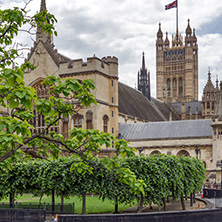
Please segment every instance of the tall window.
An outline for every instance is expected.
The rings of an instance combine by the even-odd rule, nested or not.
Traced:
[[[175,77],[173,80],[173,96],[176,96],[177,94],[177,81]]]
[[[74,127],[78,128],[82,128],[82,124],[83,116],[79,114],[77,114],[73,116],[73,121],[74,125],[73,123]]]
[[[207,109],[210,109],[210,102],[207,102]]]
[[[36,129],[32,130],[32,133],[43,133],[41,132],[45,131],[44,133],[45,135],[48,134],[49,131],[52,131],[59,132],[59,124],[51,126],[50,128],[46,130],[47,127],[45,123],[45,119],[44,116],[39,113],[35,110],[33,112],[34,116],[32,122],[32,123],[35,128]],[[33,89],[34,87],[38,96],[38,98],[43,99],[41,98],[47,99],[51,96],[50,95],[49,93],[48,95],[49,89],[45,84],[40,84],[43,82],[41,81],[40,81],[33,85]]]
[[[170,96],[171,96],[171,83],[170,79],[167,79],[167,95]]]
[[[93,112],[90,110],[89,109],[86,113],[86,128],[89,129],[93,129],[93,123],[92,125],[93,116]]]
[[[107,115],[104,115],[103,118],[103,130],[106,134],[108,131],[108,121],[109,119]]]
[[[212,102],[212,110],[214,110],[214,102]]]
[[[63,135],[65,139],[68,139],[68,120],[65,120],[63,123]]]
[[[182,96],[183,94],[183,82],[182,78],[179,78],[179,96]]]

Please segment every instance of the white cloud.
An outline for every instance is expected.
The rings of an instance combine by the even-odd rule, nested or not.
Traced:
[[[171,42],[171,35],[175,34],[176,24],[176,9],[164,11],[164,6],[174,0],[157,0],[153,1],[141,0],[137,1],[127,0],[114,0],[110,1],[106,0],[61,0],[46,0],[48,10],[55,15],[58,20],[56,27],[58,31],[58,37],[54,39],[56,46],[60,52],[74,59],[81,57],[89,57],[95,54],[100,57],[109,55],[119,57],[119,73],[120,81],[134,87],[137,80],[137,73],[141,66],[141,57],[143,50],[145,53],[146,65],[151,74],[152,92],[152,96],[155,96],[155,87],[156,78],[155,73],[156,69],[155,58],[155,48],[156,34],[158,30],[158,23],[161,22],[163,33],[169,31],[169,39]],[[199,46],[199,98],[201,99],[202,90],[207,81],[208,66],[211,66],[212,78],[214,81],[216,74],[222,81],[222,52],[220,52],[222,41],[220,18],[222,18],[222,1],[214,0],[190,0],[182,1],[178,0],[179,4],[179,31],[183,34],[187,26],[187,19],[190,18],[191,22],[191,28],[195,28]],[[17,6],[23,7],[24,0],[4,0],[1,8]],[[40,6],[40,0],[33,0],[29,6],[32,14],[38,11]],[[212,25],[216,20],[218,25]],[[210,27],[210,33],[206,32]]]

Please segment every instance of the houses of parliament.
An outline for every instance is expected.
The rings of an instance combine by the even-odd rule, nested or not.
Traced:
[[[142,66],[138,72],[138,89],[132,88],[119,81],[119,62],[117,57],[108,55],[101,58],[95,56],[89,57],[84,62],[82,58],[70,58],[62,54],[56,49],[52,38],[37,28],[36,39],[27,57],[28,61],[38,65],[35,70],[25,74],[25,84],[35,88],[39,96],[43,95],[47,96],[44,88],[40,84],[49,75],[54,75],[64,80],[68,78],[75,78],[80,80],[93,79],[97,90],[92,92],[96,99],[97,105],[93,104],[66,118],[55,126],[58,133],[63,134],[65,138],[69,137],[69,130],[74,127],[80,127],[84,129],[96,129],[112,134],[118,138],[125,139],[129,142],[129,146],[137,149],[137,154],[150,155],[158,153],[169,155],[183,155],[200,158],[206,167],[208,181],[220,181],[220,168],[217,162],[222,160],[222,86],[217,79],[215,87],[211,80],[211,74],[209,69],[206,85],[203,91],[202,101],[198,101],[198,43],[195,31],[190,26],[190,20],[185,31],[185,42],[177,30],[171,44],[167,33],[164,38],[161,28],[161,23],[157,29],[156,48],[156,90],[157,98],[151,97],[150,73],[145,66],[145,53],[142,54]],[[102,148],[99,157],[107,156],[112,157],[116,152],[111,148]],[[45,127],[42,121],[42,116],[36,114],[36,128],[40,131]],[[40,10],[46,10],[46,0],[41,0]],[[6,110],[2,110],[0,114],[6,116]]]

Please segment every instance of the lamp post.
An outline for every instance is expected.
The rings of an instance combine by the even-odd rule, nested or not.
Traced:
[[[196,159],[198,159],[198,154],[200,151],[201,150],[197,148],[195,149],[196,155]]]

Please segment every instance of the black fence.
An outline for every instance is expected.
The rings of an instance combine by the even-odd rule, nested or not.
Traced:
[[[222,190],[214,189],[203,189],[203,197],[206,198],[221,198],[222,196]]]
[[[13,209],[43,209],[45,210],[47,214],[62,213],[69,214],[73,214],[75,213],[74,208],[74,203],[66,204],[60,205],[62,204],[57,204],[53,205],[48,203],[35,203],[19,202],[15,202],[13,205]],[[10,206],[10,203],[0,203],[0,209],[2,208],[6,209],[10,209],[12,205],[12,203]]]
[[[43,222],[45,221],[45,217],[46,215],[45,210],[41,209],[41,210],[27,210],[9,209],[0,209],[0,222]]]

